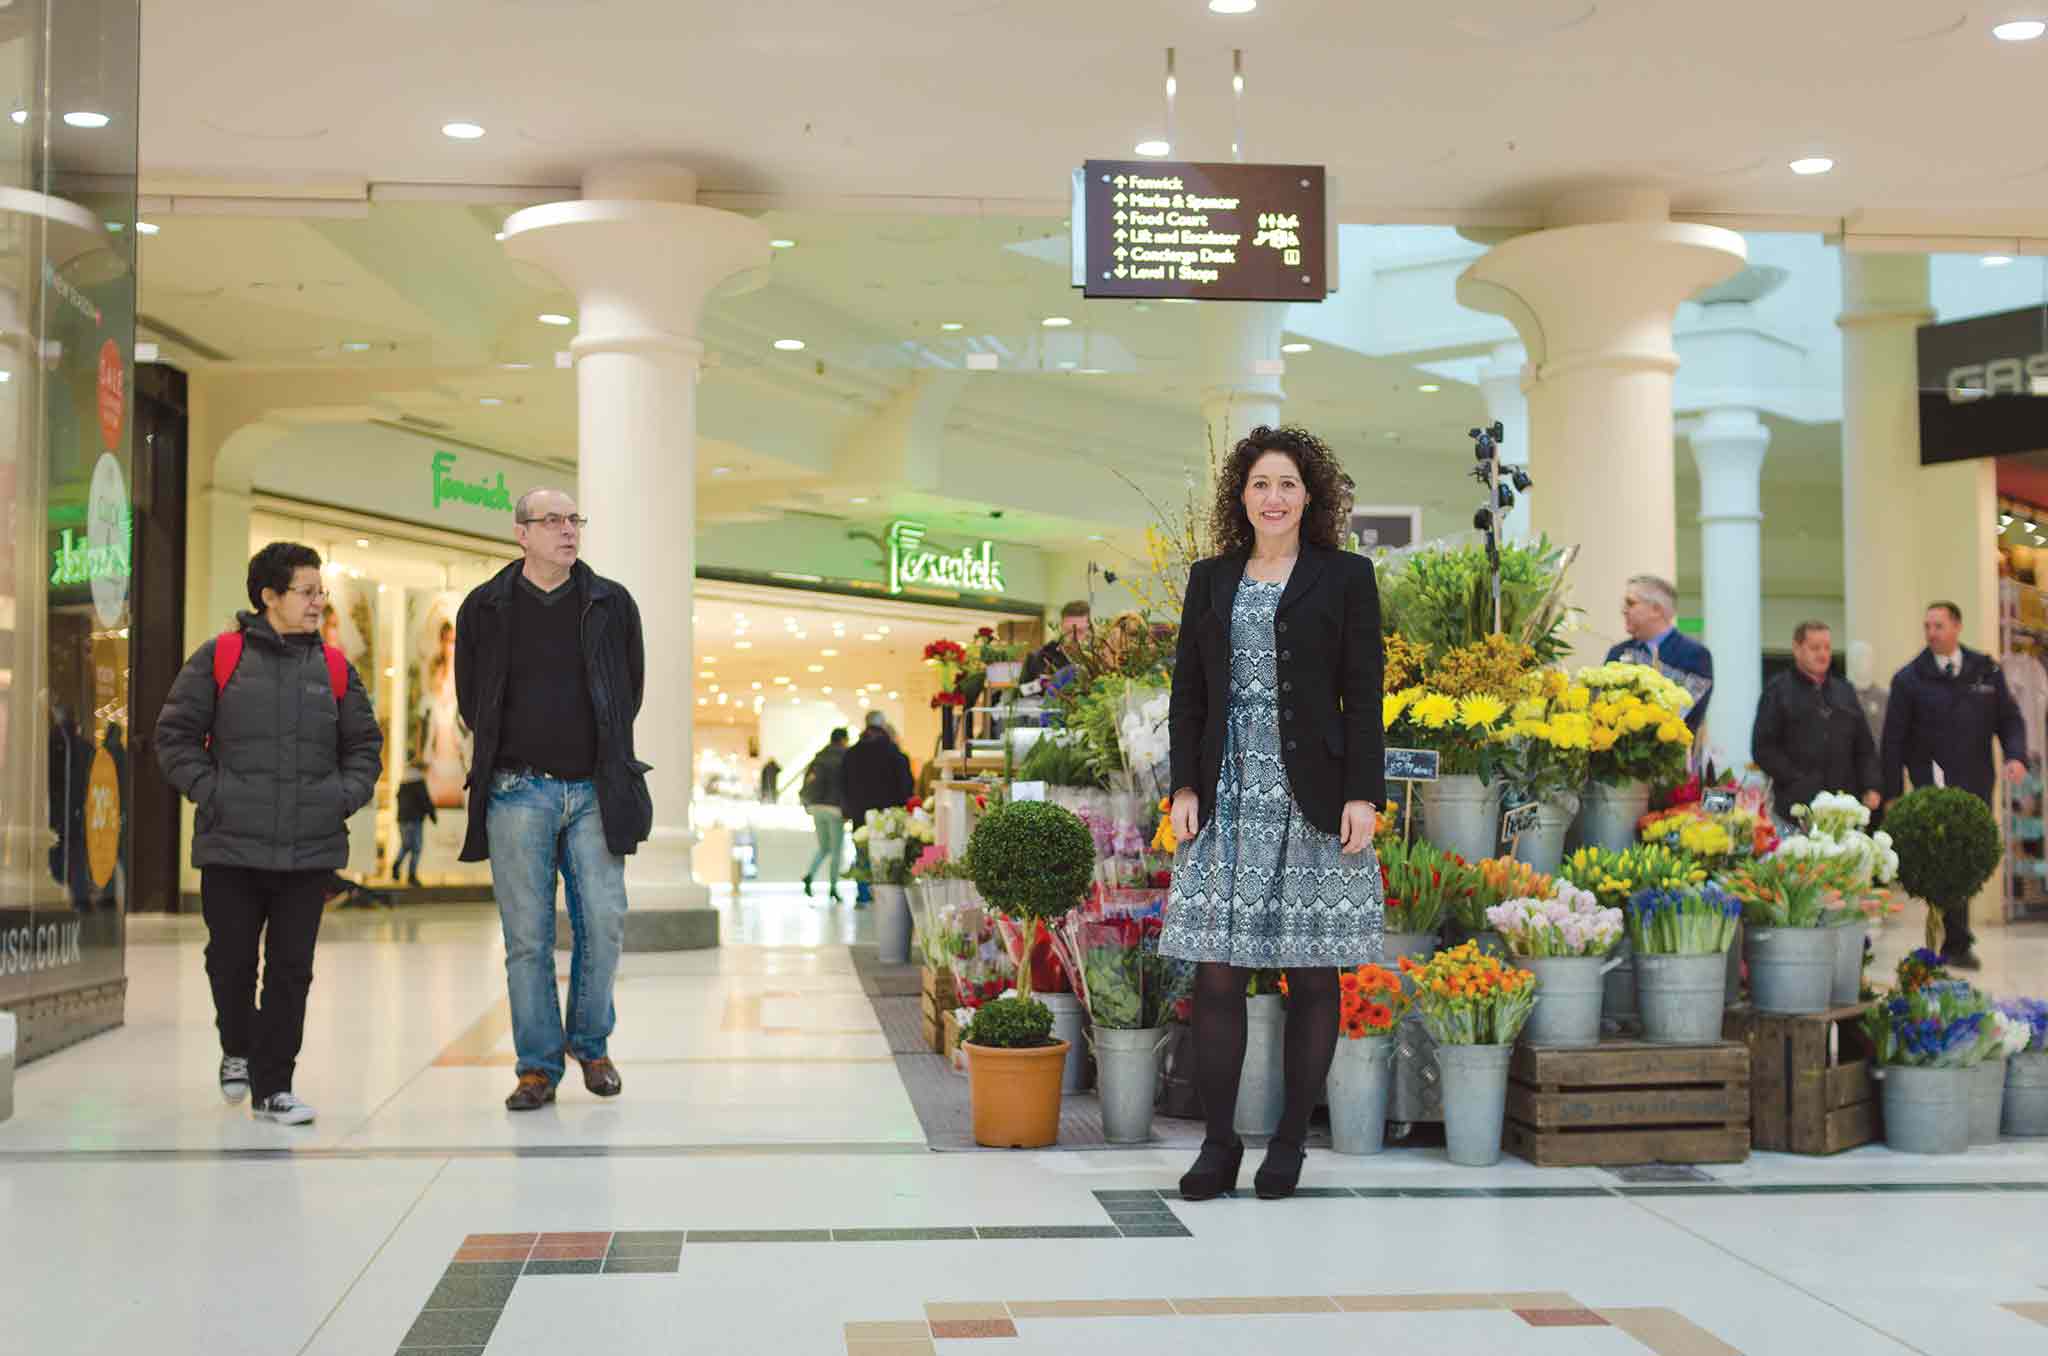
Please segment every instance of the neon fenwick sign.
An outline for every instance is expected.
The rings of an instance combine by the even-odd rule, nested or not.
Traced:
[[[48,584],[56,588],[88,584],[95,579],[127,579],[131,572],[130,538],[124,534],[103,545],[77,540],[72,528],[64,528],[60,535],[60,543],[51,550],[52,569]]]
[[[437,509],[445,502],[456,502],[492,511],[511,512],[513,505],[502,471],[492,481],[464,481],[454,474],[456,455],[446,451],[437,451],[431,460],[433,507]]]
[[[995,555],[993,542],[984,540],[973,547],[964,547],[954,553],[942,553],[924,545],[926,527],[912,520],[897,520],[890,525],[887,534],[889,575],[888,592],[899,595],[907,585],[923,584],[981,593],[1005,593],[1001,562]]]

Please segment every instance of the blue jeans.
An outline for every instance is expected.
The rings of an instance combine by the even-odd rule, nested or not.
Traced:
[[[422,856],[425,820],[401,820],[398,824],[401,843],[401,848],[391,867],[391,874],[394,881],[404,879],[404,864],[410,859],[412,876],[417,878]]]
[[[837,807],[817,805],[810,808],[818,843],[817,850],[802,877],[807,883],[816,875],[820,865],[828,865],[830,889],[836,893],[844,830],[844,815]]]
[[[627,900],[624,883],[624,859],[608,851],[593,782],[569,782],[521,773],[493,773],[486,823],[493,882],[506,944],[506,966],[518,1072],[538,1072],[558,1082],[565,1072],[565,1050],[583,1063],[605,1057],[614,1022],[613,987],[622,948]],[[573,940],[566,1033],[555,973],[555,903],[557,874],[564,884]]]

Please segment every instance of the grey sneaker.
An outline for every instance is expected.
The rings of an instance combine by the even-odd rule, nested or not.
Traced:
[[[246,1059],[237,1057],[223,1057],[220,1063],[218,1076],[221,1095],[228,1104],[239,1104],[247,1098],[250,1092],[248,1065]]]
[[[256,1118],[286,1125],[302,1125],[311,1123],[315,1118],[315,1109],[287,1091],[275,1094],[256,1103],[253,1109]]]

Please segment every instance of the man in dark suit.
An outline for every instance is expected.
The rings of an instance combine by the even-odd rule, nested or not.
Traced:
[[[1781,820],[1790,821],[1792,806],[1808,803],[1824,791],[1854,795],[1873,811],[1879,806],[1881,774],[1873,735],[1854,688],[1831,672],[1833,638],[1825,622],[1807,621],[1795,628],[1793,639],[1795,667],[1774,677],[1763,689],[1750,738],[1755,762],[1772,780],[1775,813]]]
[[[1955,603],[1943,601],[1929,605],[1922,625],[1928,647],[1894,676],[1888,701],[1881,755],[1884,797],[1888,803],[1902,795],[1906,774],[1916,787],[1934,786],[1937,769],[1943,785],[1965,789],[1990,804],[1997,776],[1991,742],[1995,735],[2003,752],[2005,777],[2016,784],[2026,776],[2025,722],[1998,666],[1989,656],[1960,645],[1961,612]],[[1965,904],[1945,912],[1944,959],[1955,968],[1979,969]]]
[[[1713,658],[1705,646],[1678,631],[1675,626],[1676,596],[1674,585],[1658,576],[1640,575],[1629,580],[1624,597],[1623,620],[1630,639],[1612,647],[1606,655],[1607,662],[1630,662],[1657,668],[1663,675],[1684,687],[1694,699],[1684,719],[1696,737],[1702,727],[1713,683]]]

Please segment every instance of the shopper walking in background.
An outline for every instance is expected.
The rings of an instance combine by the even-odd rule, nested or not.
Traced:
[[[1669,581],[1649,574],[1631,577],[1625,589],[1622,616],[1629,639],[1609,648],[1606,661],[1636,663],[1655,668],[1688,691],[1694,702],[1685,714],[1685,723],[1697,737],[1703,727],[1713,683],[1713,660],[1706,646],[1675,629],[1676,589]]]
[[[800,786],[800,800],[812,818],[817,837],[818,848],[802,876],[802,888],[807,897],[812,894],[813,881],[821,865],[828,868],[828,898],[838,903],[837,882],[844,838],[844,763],[848,750],[849,732],[843,727],[832,729],[828,741],[805,769]]]
[[[1902,795],[1906,775],[1916,788],[1939,784],[1963,789],[1991,803],[1997,778],[1992,742],[1996,738],[2003,756],[2005,777],[2014,784],[2026,778],[2025,722],[1998,665],[1986,655],[1960,644],[1962,613],[1955,603],[1941,600],[1928,606],[1922,620],[1926,649],[1894,675],[1887,703],[1881,754],[1882,793],[1886,804]],[[1979,969],[1967,902],[1944,911],[1943,959],[1958,969]]]
[[[846,820],[857,829],[864,824],[868,811],[903,807],[914,797],[915,784],[908,760],[889,729],[885,715],[878,710],[866,714],[862,737],[845,753],[842,764],[843,794],[842,807]],[[857,888],[857,903],[871,902],[871,886],[863,880]],[[865,846],[857,848],[857,859],[866,862]]]
[[[416,888],[421,885],[419,873],[423,852],[425,822],[431,820],[438,823],[438,815],[426,782],[426,765],[423,758],[415,757],[408,762],[397,797],[396,815],[402,848],[392,865],[392,878]],[[410,877],[402,874],[409,861]]]
[[[1351,505],[1350,483],[1327,446],[1305,430],[1258,427],[1237,445],[1220,474],[1214,511],[1216,555],[1195,564],[1187,583],[1169,713],[1173,830],[1179,841],[1160,954],[1195,963],[1195,1077],[1206,1123],[1203,1149],[1180,1185],[1184,1198],[1201,1201],[1234,1189],[1244,1150],[1233,1124],[1247,1041],[1246,985],[1255,969],[1284,968],[1289,983],[1284,1045],[1285,1107],[1254,1184],[1262,1199],[1291,1196],[1303,1169],[1308,1124],[1336,1052],[1340,1001],[1338,970],[1382,958],[1383,883],[1372,845],[1384,792],[1383,654],[1374,565],[1339,548]]]
[[[503,928],[518,1081],[505,1103],[508,1111],[533,1111],[553,1101],[569,1055],[580,1063],[586,1088],[600,1098],[619,1095],[623,1081],[607,1050],[615,1022],[613,987],[623,944],[627,900],[623,862],[652,832],[652,806],[643,765],[634,757],[633,732],[645,685],[641,617],[629,592],[579,560],[585,521],[568,495],[537,489],[521,496],[514,507],[515,535],[524,555],[467,596],[458,614],[454,668],[461,720],[476,733],[464,861],[489,860]],[[573,939],[566,1023],[554,976],[557,882],[563,883]]]
[[[778,761],[771,757],[762,767],[759,782],[759,800],[765,804],[772,804],[778,799],[780,792],[780,781],[782,769]]]
[[[347,818],[374,796],[383,739],[364,685],[339,652],[321,642],[319,624],[325,596],[318,553],[301,544],[269,543],[251,559],[246,579],[252,610],[238,615],[237,628],[203,644],[180,671],[156,725],[157,760],[167,781],[198,806],[191,862],[200,871],[203,915],[209,937],[205,954],[223,1052],[217,1078],[224,1098],[236,1104],[253,1092],[255,1116],[284,1124],[309,1124],[316,1112],[292,1090],[327,883],[348,858]],[[257,1001],[259,947],[262,953],[260,1006]]]
[[[1842,792],[1857,796],[1872,810],[1880,804],[1881,771],[1874,739],[1854,688],[1832,673],[1832,636],[1826,623],[1807,620],[1793,632],[1794,668],[1776,676],[1763,688],[1754,722],[1751,741],[1753,761],[1771,778],[1776,816],[1789,825],[1793,806],[1809,803],[1822,792]]]

